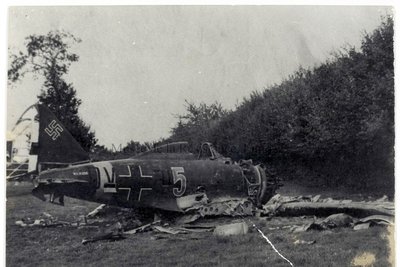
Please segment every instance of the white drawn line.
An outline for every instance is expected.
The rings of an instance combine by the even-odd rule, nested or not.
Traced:
[[[96,189],[100,188],[101,180],[101,178],[99,170],[96,166],[95,168],[96,174]]]
[[[127,164],[128,172],[130,174],[120,174],[119,177],[132,177],[131,170],[130,166],[128,165]]]
[[[138,167],[139,169],[141,178],[151,178],[154,176],[150,175],[143,175],[142,170],[140,164]]]
[[[139,193],[138,200],[139,202],[141,199],[141,195],[143,190],[147,190],[148,191],[152,190],[152,188],[141,188]]]
[[[290,264],[290,266],[294,267],[294,264],[288,259],[279,252],[273,244],[268,238],[255,224],[251,219],[248,219],[248,220],[252,225],[261,235],[268,243],[277,254],[283,259]],[[237,214],[241,217],[244,222],[245,220],[245,219],[241,214],[234,211],[233,208],[226,204],[224,205],[227,205],[229,209]]]
[[[291,265],[289,266],[294,266],[292,262],[284,256],[277,250],[273,244],[263,232],[253,223],[253,227],[257,229],[257,230],[262,236],[269,244],[278,255],[283,259]]]
[[[103,189],[104,193],[117,193],[117,191],[115,187],[111,187],[109,188],[105,188]]]
[[[119,190],[128,190],[128,191],[127,199],[125,200],[129,201],[130,196],[131,192],[131,188],[119,188]]]

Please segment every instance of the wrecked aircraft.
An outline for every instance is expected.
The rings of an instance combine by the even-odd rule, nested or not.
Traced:
[[[132,208],[148,208],[179,212],[184,212],[192,208],[207,205],[201,210],[206,213],[218,212],[220,205],[214,206],[206,206],[210,203],[216,202],[249,200],[253,204],[257,206],[264,204],[274,195],[279,183],[274,177],[270,176],[262,165],[254,165],[251,160],[237,163],[220,155],[210,143],[203,143],[197,156],[189,152],[187,142],[180,142],[168,144],[161,146],[128,159],[96,162],[90,162],[89,156],[79,145],[68,131],[47,107],[37,104],[38,115],[35,119],[39,125],[38,141],[32,143],[31,155],[37,155],[37,163],[35,173],[33,195],[45,201],[48,194],[50,202],[63,205],[65,196],[111,205]]]
[[[82,245],[103,240],[121,240],[133,234],[149,231],[153,231],[152,239],[167,238],[171,240],[182,240],[203,238],[210,235],[199,236],[198,233],[211,232],[218,237],[247,234],[252,230],[258,232],[279,256],[293,267],[292,262],[279,252],[265,234],[252,219],[244,215],[256,215],[258,221],[269,220],[273,217],[286,216],[302,216],[297,219],[300,225],[280,225],[269,230],[286,228],[295,233],[313,230],[324,230],[342,227],[351,227],[355,230],[363,230],[375,225],[393,225],[394,205],[385,198],[374,202],[354,202],[347,200],[322,199],[320,195],[291,197],[275,194],[280,182],[268,173],[264,166],[252,164],[251,160],[237,163],[220,155],[210,143],[203,143],[197,156],[189,152],[187,142],[179,142],[161,146],[128,159],[98,162],[90,162],[88,155],[65,128],[46,107],[36,104],[39,134],[37,140],[32,142],[30,156],[36,156],[36,169],[28,174],[35,175],[33,195],[45,201],[48,194],[51,203],[64,205],[64,196],[86,200],[103,204],[93,211],[73,222],[62,221],[46,213],[40,218],[33,220],[29,218],[16,221],[15,224],[22,227],[89,227],[98,229],[98,234],[82,239]],[[147,210],[158,210],[179,212],[179,216],[160,218],[156,212],[152,222],[139,220],[140,215],[133,212],[131,208],[141,208]],[[240,216],[240,220],[223,224],[215,223],[194,223],[200,218],[212,215]],[[102,210],[111,205],[117,206],[122,211],[111,215],[109,219],[98,218]],[[313,245],[316,241],[296,240],[294,244]],[[329,217],[316,219],[315,215]],[[186,236],[176,236],[182,233]]]

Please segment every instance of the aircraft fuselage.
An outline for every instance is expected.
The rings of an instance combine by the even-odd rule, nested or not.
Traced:
[[[69,167],[44,171],[36,178],[37,186],[36,191],[45,194],[55,193],[61,195],[102,203],[127,207],[149,207],[177,211],[183,211],[179,200],[189,195],[205,193],[210,200],[221,197],[248,197],[253,194],[251,185],[260,186],[260,177],[246,178],[241,167],[230,162],[215,160],[171,160],[149,159],[126,159],[120,160],[88,163]]]

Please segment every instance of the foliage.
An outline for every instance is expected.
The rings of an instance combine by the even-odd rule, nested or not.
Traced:
[[[279,174],[287,179],[310,180],[316,185],[321,184],[333,186],[344,184],[361,188],[383,186],[394,190],[394,109],[393,20],[387,16],[378,29],[364,36],[360,51],[353,48],[338,52],[334,57],[323,64],[310,70],[300,69],[280,84],[269,87],[262,92],[255,92],[241,103],[235,111],[220,113],[218,118],[208,119],[201,107],[189,107],[187,115],[179,118],[190,118],[185,124],[180,120],[172,132],[172,139],[211,141],[225,154],[235,159],[248,158],[274,166]]]
[[[31,35],[26,38],[26,52],[20,52],[16,55],[10,54],[10,66],[8,72],[8,83],[14,83],[20,80],[28,73],[33,74],[36,78],[40,76],[44,77],[44,83],[41,92],[38,96],[39,102],[46,105],[66,127],[87,152],[97,143],[94,132],[90,131],[90,127],[84,123],[78,114],[78,109],[82,102],[76,95],[76,91],[71,84],[66,83],[63,77],[68,71],[71,64],[79,59],[78,55],[70,52],[71,44],[80,42],[80,40],[71,34],[59,31],[53,31],[45,35]]]
[[[113,159],[114,155],[113,151],[107,148],[103,145],[96,144],[90,152],[90,159],[93,161],[104,161]]]
[[[219,119],[229,113],[228,111],[224,109],[220,103],[216,102],[209,105],[202,103],[198,105],[192,102],[186,101],[186,109],[187,113],[184,115],[178,115],[177,117],[179,120],[177,124],[171,131],[172,134],[170,139],[166,140],[169,142],[176,141],[180,141],[184,139],[188,141],[190,146],[194,148],[198,148],[201,143],[207,140],[214,128],[218,126]]]
[[[141,153],[148,151],[156,146],[156,142],[145,142],[143,143],[131,140],[123,148],[122,146],[118,147],[113,147],[111,150],[102,145],[95,145],[90,154],[90,158],[94,161],[103,161],[108,160],[123,159],[135,156]]]
[[[148,142],[142,143],[131,140],[126,145],[122,150],[122,151],[125,155],[134,156],[141,153],[145,152],[149,150],[153,147],[153,144]]]
[[[18,55],[12,54],[10,56],[10,65],[8,72],[8,80],[11,82],[15,82],[23,78],[26,73],[32,73],[35,75],[40,75],[48,78],[54,75],[61,77],[62,75],[67,73],[71,63],[78,61],[79,58],[77,54],[68,52],[72,44],[81,42],[81,40],[73,36],[72,34],[60,31],[52,31],[45,35],[31,35],[26,38],[26,53],[20,51]]]

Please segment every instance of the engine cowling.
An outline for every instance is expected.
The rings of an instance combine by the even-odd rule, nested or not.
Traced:
[[[276,191],[281,185],[276,177],[272,175],[268,172],[266,172],[266,168],[262,165],[253,165],[252,160],[241,160],[239,163],[243,171],[243,174],[247,184],[247,188],[249,197],[253,199],[256,206],[261,206],[266,203],[272,196],[276,194]]]

